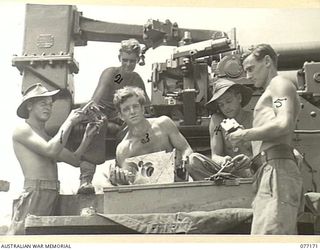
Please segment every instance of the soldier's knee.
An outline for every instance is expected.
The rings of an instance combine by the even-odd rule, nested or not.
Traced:
[[[186,168],[189,173],[192,172],[193,172],[199,161],[197,158],[197,154],[195,153],[193,153],[189,155],[189,161],[187,165],[186,164]]]

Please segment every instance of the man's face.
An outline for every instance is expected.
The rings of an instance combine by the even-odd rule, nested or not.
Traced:
[[[120,52],[119,57],[119,59],[121,63],[121,67],[124,72],[133,72],[139,59],[139,57],[134,53],[129,53],[131,54],[124,52]]]
[[[259,61],[257,61],[255,57],[251,54],[245,59],[243,63],[243,67],[246,72],[247,76],[247,80],[248,78],[254,82],[254,86],[258,88],[262,87],[266,84],[267,78],[268,73],[265,61],[265,58]]]
[[[134,96],[130,97],[120,105],[120,115],[122,120],[128,125],[132,125],[137,124],[142,121],[143,118],[144,120],[144,110],[143,106],[139,103],[139,100],[137,96]]]
[[[241,107],[241,94],[239,93],[235,93],[234,91],[230,90],[228,90],[221,96],[217,99],[217,103],[220,110],[226,118],[234,118],[239,114]]]
[[[38,97],[40,98],[36,98],[33,100],[31,102],[29,110],[29,117],[31,116],[35,117],[41,121],[42,121],[46,122],[50,117],[51,115],[53,102],[52,97]]]

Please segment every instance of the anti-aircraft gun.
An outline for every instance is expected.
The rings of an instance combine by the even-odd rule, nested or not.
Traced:
[[[22,56],[14,56],[12,63],[23,75],[22,92],[35,82],[42,81],[49,90],[61,89],[61,93],[54,105],[52,116],[47,125],[48,132],[54,134],[74,106],[74,86],[73,75],[79,72],[79,65],[74,56],[74,46],[87,46],[88,41],[119,42],[124,39],[135,38],[145,46],[141,54],[141,64],[144,64],[144,58],[148,49],[164,45],[177,46],[172,55],[164,62],[156,62],[152,65],[151,86],[152,115],[159,116],[164,114],[170,116],[195,150],[209,155],[209,133],[208,128],[210,115],[203,105],[211,98],[212,85],[217,78],[225,77],[242,84],[252,86],[251,82],[246,79],[241,64],[241,54],[249,46],[241,46],[237,43],[235,29],[228,34],[220,31],[188,29],[181,28],[176,24],[169,21],[148,20],[145,25],[122,24],[104,22],[84,17],[73,5],[44,5],[26,4],[26,10],[24,44]],[[295,81],[301,100],[301,111],[295,132],[293,144],[305,157],[303,172],[305,187],[305,191],[320,192],[320,157],[317,152],[320,142],[320,43],[272,45],[279,55],[279,70]],[[79,209],[93,204],[101,212],[105,211],[103,197],[97,195],[93,197],[61,197],[61,202],[59,215],[79,215]],[[106,135],[104,139],[100,136],[101,144],[91,150],[91,159],[98,164],[115,157],[115,139]],[[225,197],[221,197],[220,203],[232,207],[244,201],[249,204],[248,200],[244,199],[239,203],[237,193],[233,194],[229,189],[230,199],[224,203]],[[261,93],[257,88],[247,108],[252,109]],[[179,211],[188,207],[188,211],[196,209],[191,203],[182,207],[168,202],[167,206],[173,205]],[[238,184],[247,182],[243,180],[236,185],[235,192],[249,193],[247,189]],[[191,188],[203,185],[211,188],[213,183],[187,183]],[[210,196],[203,196],[203,192],[195,191],[194,196],[204,200]],[[40,225],[33,226],[31,221],[30,232],[35,234]],[[80,139],[73,136],[69,144],[76,144]],[[130,187],[121,189],[121,193],[133,192]],[[96,228],[102,225],[106,227],[103,223],[93,220]],[[116,226],[109,221],[109,225],[115,230]],[[220,197],[220,191],[211,196]],[[184,196],[181,192],[177,197]],[[164,212],[163,207],[158,212]],[[100,228],[101,232],[106,232]]]

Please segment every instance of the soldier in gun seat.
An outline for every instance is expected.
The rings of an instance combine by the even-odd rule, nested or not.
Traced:
[[[163,116],[156,118],[145,118],[144,113],[144,106],[146,99],[142,89],[134,87],[124,87],[124,88],[117,90],[114,96],[114,104],[119,113],[121,119],[125,122],[128,127],[128,131],[123,139],[116,148],[116,157],[117,165],[111,169],[109,178],[112,184],[116,185],[120,184],[124,185],[129,184],[129,178],[128,174],[123,168],[124,163],[127,158],[162,151],[170,152],[175,148],[179,154],[176,161],[176,180],[180,178],[184,179],[183,172],[178,171],[179,167],[188,164],[188,159],[192,154],[193,152],[189,144],[179,131],[174,122],[168,116]]]
[[[202,180],[216,173],[224,166],[227,166],[222,170],[225,172],[230,172],[235,175],[241,177],[252,177],[251,169],[245,168],[249,165],[252,154],[251,142],[245,142],[233,147],[226,137],[227,132],[222,129],[221,124],[225,118],[233,118],[242,126],[246,128],[251,128],[253,116],[252,112],[244,109],[243,107],[249,103],[252,93],[251,89],[240,84],[237,84],[229,80],[220,78],[216,81],[214,86],[213,95],[210,101],[206,104],[207,108],[213,112],[211,118],[209,127],[211,152],[211,159],[198,153],[193,154],[193,157],[189,159],[192,164],[188,165],[188,171],[193,180]]]

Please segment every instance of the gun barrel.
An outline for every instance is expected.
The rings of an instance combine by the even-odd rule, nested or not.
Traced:
[[[289,70],[298,69],[303,67],[304,62],[309,61],[320,61],[320,42],[303,42],[299,43],[277,44],[270,44],[278,54],[278,70]],[[252,46],[244,46],[244,51],[245,51]]]

